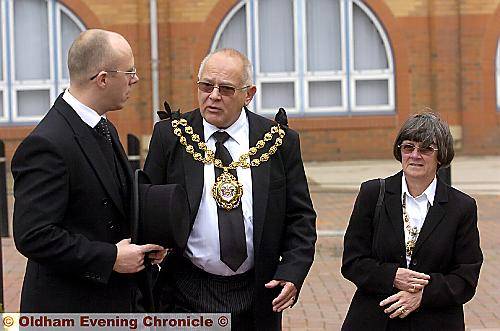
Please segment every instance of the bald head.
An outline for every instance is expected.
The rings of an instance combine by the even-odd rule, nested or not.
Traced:
[[[71,46],[68,55],[68,66],[71,83],[79,85],[89,81],[89,78],[96,74],[100,71],[113,69],[117,58],[124,52],[132,52],[130,46],[123,36],[117,33],[98,29],[90,29],[81,33]]]
[[[199,80],[203,73],[204,72],[205,66],[208,61],[213,55],[218,54],[224,55],[230,57],[236,58],[240,60],[242,65],[241,71],[242,83],[244,85],[253,85],[253,68],[251,63],[247,57],[243,54],[235,49],[229,48],[222,48],[224,49],[219,49],[207,55],[201,62],[198,75]]]

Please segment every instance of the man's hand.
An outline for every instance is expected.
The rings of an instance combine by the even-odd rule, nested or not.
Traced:
[[[124,239],[116,244],[117,248],[117,255],[113,270],[119,273],[135,273],[140,271],[145,268],[144,263],[144,259],[145,253],[152,251],[161,251],[165,249],[161,246],[152,244],[140,245],[131,244],[131,238],[127,239]]]
[[[415,293],[411,293],[406,291],[401,291],[393,295],[380,302],[380,306],[391,305],[384,309],[384,313],[389,314],[390,319],[398,317],[403,319],[419,307],[421,303],[423,291],[419,291]]]
[[[147,255],[147,256],[150,260],[151,264],[160,264],[168,253],[169,249],[161,249],[163,250],[149,252]]]
[[[297,290],[296,286],[291,282],[286,281],[282,280],[272,280],[265,285],[266,288],[273,288],[279,285],[283,287],[279,295],[272,301],[273,307],[273,312],[281,312],[285,309],[293,305],[295,301]]]
[[[398,268],[396,274],[394,281],[394,287],[400,290],[409,292],[414,293],[420,291],[429,283],[430,277],[429,275],[404,268]]]

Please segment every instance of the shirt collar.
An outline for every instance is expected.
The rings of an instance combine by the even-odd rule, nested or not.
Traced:
[[[67,88],[63,95],[63,99],[69,104],[83,121],[88,125],[93,128],[94,128],[101,119],[102,118],[106,118],[104,115],[100,116],[96,111],[82,103],[71,94]]]
[[[433,180],[420,196],[414,198],[418,198],[424,195],[427,199],[431,206],[433,205],[434,201],[437,183],[436,175]],[[404,174],[403,172],[402,179],[402,190],[401,199],[403,199],[403,195],[406,193],[407,195],[412,196],[411,195],[408,189],[406,179]]]
[[[203,122],[204,132],[205,141],[208,141],[215,132],[220,131],[224,131],[228,133],[232,139],[236,141],[239,145],[243,144],[245,140],[248,140],[248,130],[249,126],[248,121],[245,110],[243,108],[236,122],[229,127],[225,129],[221,129],[209,123],[203,118]]]

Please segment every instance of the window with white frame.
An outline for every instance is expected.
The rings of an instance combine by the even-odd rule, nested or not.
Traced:
[[[248,56],[254,65],[254,78],[259,92],[254,101],[257,112],[262,114],[273,113],[280,107],[284,107],[288,113],[299,115],[389,113],[395,112],[394,79],[394,67],[391,49],[387,36],[379,21],[373,13],[362,1],[354,0],[242,0],[228,14],[220,25],[212,43],[212,50],[228,47],[237,49]]]
[[[1,44],[2,65],[0,72],[0,102],[1,106],[0,115],[0,122],[26,124],[35,123],[43,117],[59,93],[70,84],[67,66],[67,53],[72,42],[85,27],[81,21],[67,8],[55,0],[0,0],[1,6]]]

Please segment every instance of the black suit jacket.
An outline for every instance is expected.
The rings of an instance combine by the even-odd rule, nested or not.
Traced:
[[[299,290],[313,262],[316,237],[315,224],[316,215],[313,208],[309,193],[300,152],[299,135],[291,129],[285,128],[286,134],[284,141],[278,152],[260,166],[251,168],[253,208],[254,255],[255,261],[255,322],[267,329],[279,324],[281,315],[272,312],[272,301],[277,295],[280,289],[267,290],[263,285],[273,279],[282,279],[293,282]],[[183,185],[187,192],[190,205],[190,221],[192,227],[201,201],[204,179],[203,164],[194,160],[186,151],[174,134],[169,119],[156,124],[152,138],[148,155],[145,165],[145,170],[155,184],[176,183]],[[251,147],[276,123],[251,112],[247,112],[249,124],[249,141]],[[199,109],[182,115],[203,139],[203,123]],[[265,147],[256,156],[269,149]]]
[[[386,186],[384,204],[378,224],[373,223],[373,216],[379,193],[379,180],[373,180],[363,183],[358,194],[344,239],[344,248],[342,274],[357,286],[357,290],[353,298],[343,326],[343,330],[464,330],[463,304],[473,297],[476,288],[483,259],[479,243],[479,233],[477,227],[477,207],[474,199],[463,193],[447,185],[438,179],[434,203],[429,210],[419,235],[410,264],[409,269],[428,274],[431,278],[429,283],[424,289],[420,308],[403,319],[390,320],[378,303],[399,290],[393,288],[393,281],[398,267],[407,268],[406,263],[401,197],[402,172],[386,179]]]
[[[17,249],[28,258],[21,299],[21,312],[132,312],[135,308],[137,283],[134,275],[118,274],[112,271],[117,251],[115,244],[122,239],[130,237],[128,202],[120,195],[119,186],[90,128],[63,99],[61,95],[44,118],[18,148],[12,160],[12,170],[14,178],[14,238]],[[110,124],[112,143],[118,152],[117,158],[125,172],[129,185],[131,181],[131,171],[115,128]]]

